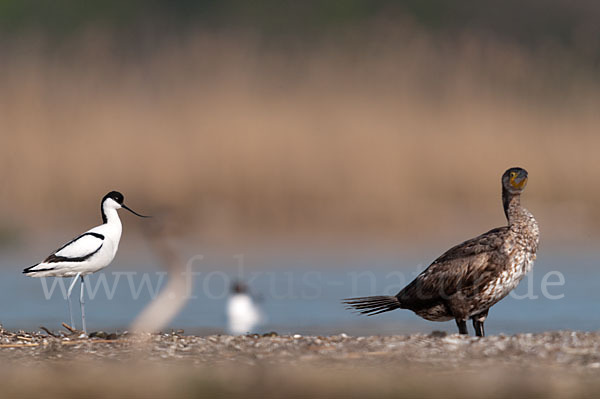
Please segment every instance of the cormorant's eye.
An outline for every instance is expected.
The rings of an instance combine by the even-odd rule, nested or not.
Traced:
[[[511,171],[510,177],[512,178],[516,177],[517,173],[513,171],[512,173]]]

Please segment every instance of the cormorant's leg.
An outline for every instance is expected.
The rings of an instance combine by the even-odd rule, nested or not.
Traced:
[[[473,326],[475,330],[476,336],[480,337],[484,337],[485,336],[484,327],[484,323],[474,318],[473,321]]]
[[[487,317],[489,309],[486,309],[486,310],[482,312],[471,317],[473,321],[473,326],[478,337],[484,337],[485,335],[484,327],[484,323]]]
[[[80,274],[78,273],[73,279],[68,289],[67,294],[67,299],[70,317],[70,327],[75,328],[74,323],[70,298],[71,293],[76,282]]]
[[[457,319],[459,318],[455,319],[459,330],[459,334],[466,335],[468,335],[468,331],[466,321],[462,319]]]
[[[80,301],[81,311],[82,325],[83,333],[87,335],[86,325],[85,320],[84,299],[84,277],[82,274],[81,278],[81,282]]]

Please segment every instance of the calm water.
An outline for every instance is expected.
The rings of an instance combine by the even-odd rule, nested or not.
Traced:
[[[267,319],[259,331],[276,331],[280,333],[326,334],[341,332],[353,334],[398,334],[439,330],[455,332],[454,322],[436,323],[422,320],[408,310],[399,310],[373,317],[358,316],[344,309],[339,300],[346,297],[395,293],[434,257],[436,253],[418,254],[405,257],[399,252],[364,251],[354,248],[349,255],[349,250],[307,254],[304,250],[281,250],[276,253],[246,253],[242,262],[237,255],[208,255],[192,264],[191,270],[197,274],[191,280],[191,297],[183,311],[170,323],[170,327],[192,333],[222,332],[225,326],[224,309],[231,279],[240,276],[250,284],[253,293],[258,299]],[[597,287],[600,281],[600,253],[589,252],[585,254],[540,253],[530,280],[523,280],[515,292],[520,298],[508,297],[492,308],[486,326],[487,334],[527,332],[565,329],[600,330],[600,291]],[[120,255],[110,267],[90,278],[90,287],[97,290],[85,303],[89,330],[124,330],[168,279],[152,258],[131,262],[136,254]],[[68,321],[68,313],[58,282],[68,285],[70,280],[47,278],[46,292],[40,279],[27,278],[20,273],[23,267],[35,263],[21,253],[0,257],[0,323],[9,330],[33,329],[43,325],[56,331],[62,321]],[[73,293],[74,310],[78,308],[79,283]],[[77,310],[75,320],[80,320]]]

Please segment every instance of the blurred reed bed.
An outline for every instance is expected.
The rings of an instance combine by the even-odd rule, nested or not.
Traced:
[[[531,179],[525,201],[539,218],[546,237],[561,238],[596,234],[600,225],[597,152],[600,145],[599,85],[591,67],[579,61],[565,49],[551,45],[529,48],[468,34],[452,38],[429,34],[407,23],[401,28],[381,26],[327,39],[311,46],[292,42],[285,46],[270,46],[248,33],[219,34],[198,32],[167,38],[150,37],[135,46],[107,32],[91,30],[77,39],[51,44],[34,35],[2,43],[0,65],[0,217],[4,225],[19,226],[25,231],[96,222],[100,197],[111,189],[123,191],[129,204],[142,212],[165,208],[174,210],[180,230],[215,237],[252,234],[376,234],[417,240],[461,229],[472,233],[502,223],[499,176],[507,167],[518,165],[529,169]]]

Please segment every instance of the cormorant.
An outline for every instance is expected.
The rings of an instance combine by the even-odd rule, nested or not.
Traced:
[[[442,321],[455,320],[460,334],[468,334],[467,320],[471,318],[477,336],[484,337],[484,322],[488,314],[489,308],[508,295],[531,269],[535,259],[539,241],[539,230],[537,222],[531,213],[520,205],[520,196],[526,185],[528,177],[527,170],[516,167],[507,170],[502,177],[502,201],[508,225],[493,229],[479,236],[464,242],[450,249],[438,258],[425,270],[395,296],[377,296],[345,299],[344,303],[363,314],[373,315],[397,309],[409,309],[424,319],[432,321]]]

